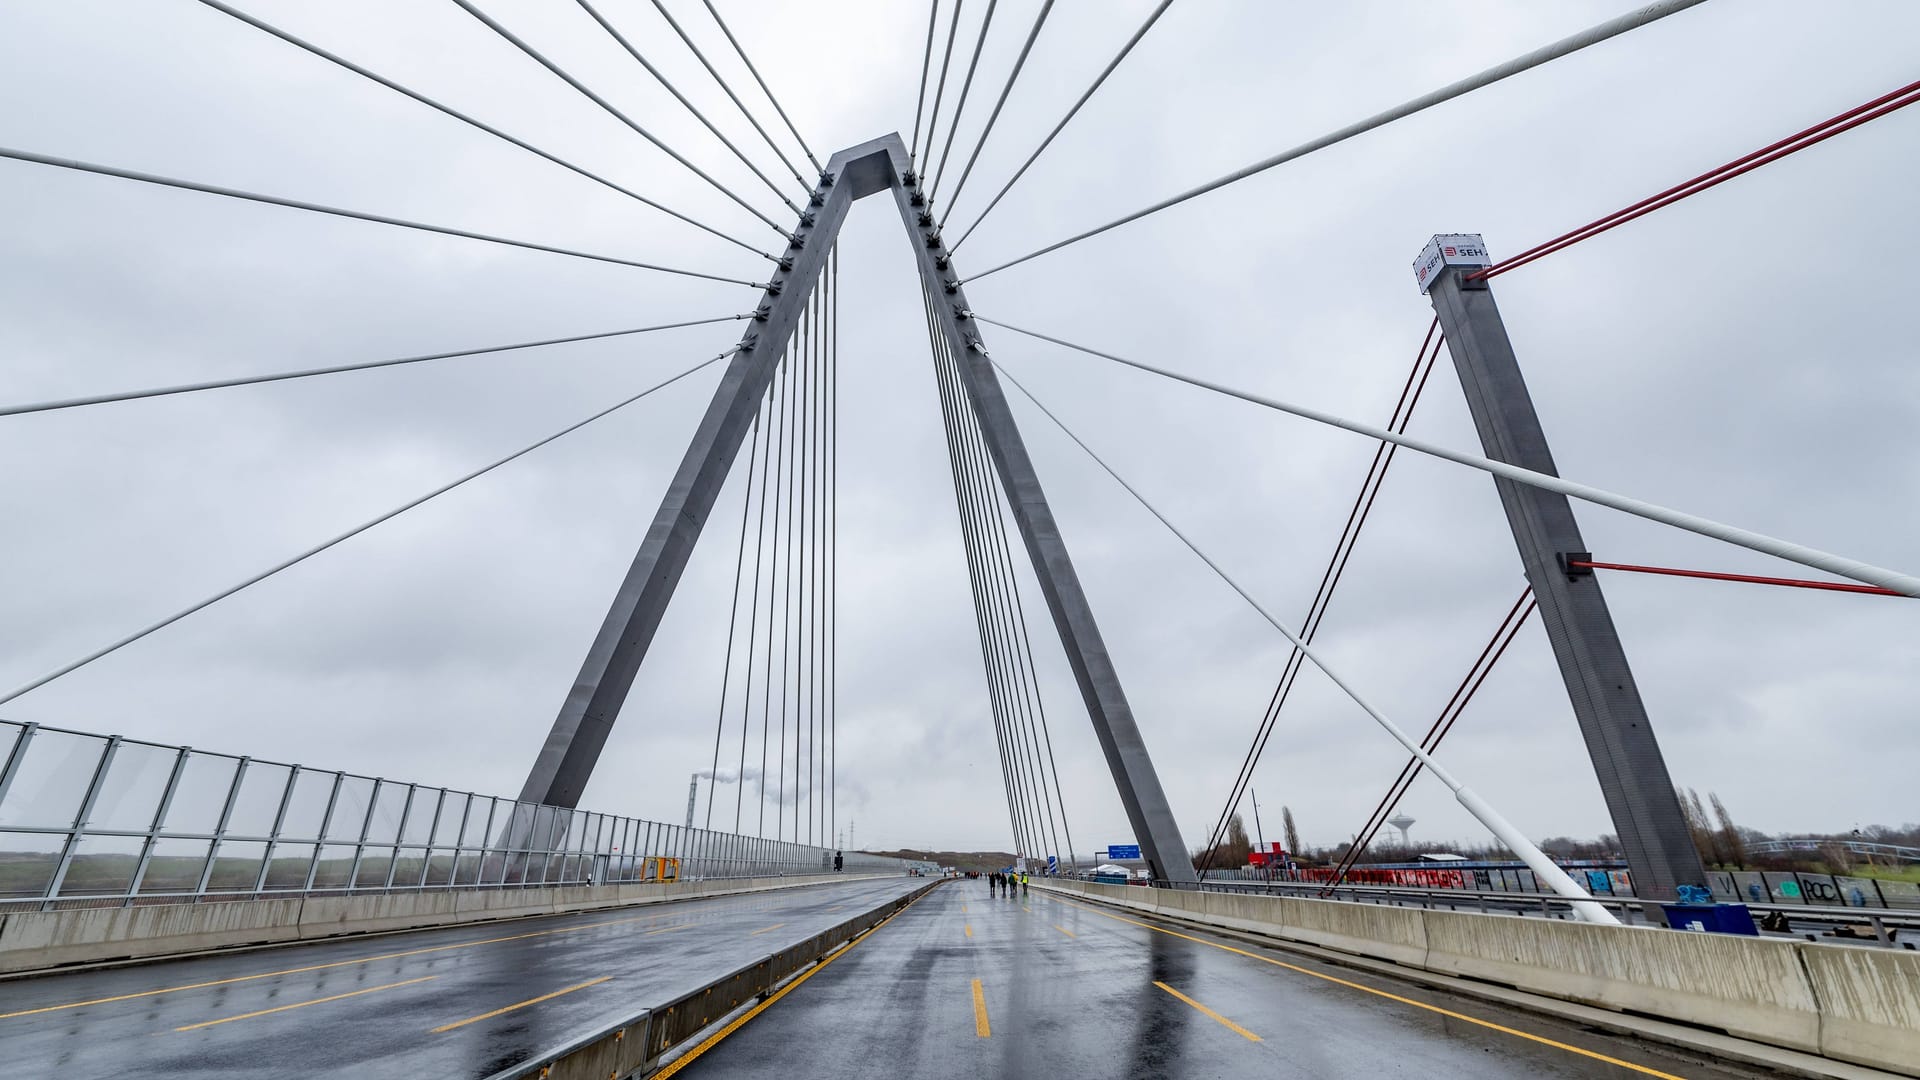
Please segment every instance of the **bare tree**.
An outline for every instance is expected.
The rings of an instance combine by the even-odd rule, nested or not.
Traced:
[[[1236,813],[1231,820],[1225,841],[1220,850],[1216,864],[1227,867],[1241,867],[1247,863],[1252,844],[1247,832],[1243,818]]]
[[[1702,801],[1696,790],[1675,788],[1694,844],[1704,862],[1710,865],[1723,863],[1717,840],[1711,827]]]
[[[1718,825],[1719,837],[1724,855],[1734,869],[1745,869],[1747,856],[1744,839],[1739,828],[1734,824],[1718,793],[1710,792],[1709,800]]]
[[[1282,812],[1284,847],[1290,858],[1298,858],[1301,852],[1300,839],[1290,807],[1283,805]]]

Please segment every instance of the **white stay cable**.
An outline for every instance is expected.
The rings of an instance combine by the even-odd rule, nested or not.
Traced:
[[[1506,818],[1444,768],[1408,734],[1363,697],[1322,659],[1318,652],[1271,613],[1053,413],[999,363],[989,360],[1012,384],[1138,502],[1266,620],[1386,732],[1396,740],[1453,793],[1459,803],[1527,864],[1555,893],[1571,901],[1574,910],[1584,922],[1618,925],[1618,919],[1605,909]]]
[[[534,451],[695,373],[739,351],[740,345],[703,361],[564,428],[297,554],[118,640],[22,685],[0,697],[1,705],[47,684],[329,549],[370,529]]]
[[[1301,405],[1246,392],[1206,380],[1093,349],[968,312],[971,318],[1078,351],[1279,411],[1397,445],[1427,455],[1475,468],[1499,477],[1610,508],[1851,579],[1920,599],[1920,577],[1841,556],[1595,487],[1450,448]]]
[[[980,272],[967,280],[974,281],[1145,217],[1453,99],[1694,6],[1704,0],[1662,0],[1642,7],[1342,128],[1256,162],[1147,207]]]

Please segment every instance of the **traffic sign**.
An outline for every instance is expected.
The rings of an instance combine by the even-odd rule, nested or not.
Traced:
[[[1140,845],[1135,844],[1130,845],[1110,845],[1106,851],[1110,860],[1128,859],[1138,859],[1142,858]]]

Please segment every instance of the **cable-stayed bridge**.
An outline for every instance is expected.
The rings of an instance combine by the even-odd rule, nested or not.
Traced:
[[[1450,1075],[1920,1075],[1920,978],[1885,890],[1858,946],[1805,940],[1854,920],[1846,888],[1762,938],[1728,904],[1747,898],[1704,864],[1602,585],[1627,573],[1852,595],[1833,602],[1889,605],[1920,596],[1914,571],[1562,474],[1524,375],[1530,359],[1495,303],[1498,279],[1832,139],[1905,138],[1896,120],[1849,135],[1920,100],[1920,82],[1780,125],[1777,137],[1508,257],[1469,231],[1409,236],[1410,284],[1432,313],[1386,423],[1208,377],[1139,345],[1125,325],[1017,324],[968,292],[1081,243],[1121,249],[1136,223],[1284,173],[1293,164],[1592,50],[1627,50],[1667,18],[1712,19],[1696,0],[1666,0],[1617,15],[1103,222],[1014,238],[1009,257],[974,260],[971,239],[1163,22],[1172,0],[1148,8],[1059,115],[1021,103],[1056,6],[929,5],[908,124],[838,150],[812,144],[716,4],[557,3],[512,13],[454,0],[445,13],[505,64],[635,139],[700,200],[684,201],[417,84],[250,5],[198,0],[206,15],[287,64],[307,65],[624,199],[703,253],[697,261],[482,228],[92,155],[73,145],[0,145],[6,169],[193,200],[610,268],[717,297],[645,324],[0,404],[0,424],[270,384],[337,385],[356,374],[696,331],[717,342],[595,409],[349,525],[314,534],[155,618],[142,616],[0,692],[0,705],[43,691],[233,598],[617,415],[676,404],[691,433],[547,733],[514,797],[115,735],[80,721],[0,725],[0,971],[39,977],[0,984],[0,1024],[30,1074],[536,1076],[855,1074],[1364,1075],[1419,1064]],[[997,767],[1018,885],[945,882],[939,867],[850,849],[840,756],[841,596],[877,586],[841,557],[842,430],[860,397],[841,394],[842,319],[861,317],[839,271],[842,233],[856,213],[897,221],[920,296]],[[1044,349],[1370,442],[1373,456],[1337,537],[1304,613],[1277,608],[1065,416],[1005,353]],[[1179,728],[1139,716],[1056,505],[1061,487],[1028,449],[1037,422],[1058,433],[1274,632],[1285,653],[1204,836],[1183,833],[1154,751],[1180,740]],[[1319,633],[1395,460],[1416,456],[1491,477],[1526,584],[1426,734],[1372,692]],[[1214,865],[1302,678],[1327,684],[1406,761],[1321,888],[1249,889],[1237,867]],[[1542,627],[1627,869],[1616,888],[1549,857],[1489,778],[1460,775],[1437,751],[1528,622]],[[1423,772],[1515,859],[1513,886],[1471,912],[1430,896],[1366,904],[1340,886]],[[732,552],[719,679],[699,720],[668,716],[636,690],[697,552]],[[631,726],[695,728],[705,751],[681,822],[583,808],[621,717]],[[1083,713],[1151,885],[1089,881],[1099,842],[1073,833],[1058,734]],[[1768,574],[1624,562],[1590,550],[1581,521],[1614,513],[1773,560]],[[642,109],[548,43],[562,17],[591,32],[669,107]],[[1445,353],[1480,446],[1451,445],[1408,430]],[[986,148],[1043,131],[1004,174]],[[1273,338],[1279,312],[1256,312],[1253,343]],[[1074,693],[1042,693],[1062,667]]]

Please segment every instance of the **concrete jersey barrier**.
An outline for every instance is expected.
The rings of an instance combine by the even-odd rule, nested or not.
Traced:
[[[152,959],[218,949],[597,910],[894,875],[823,874],[719,881],[351,895],[11,913],[0,917],[0,976],[99,962]]]
[[[1255,894],[1168,890],[1067,881],[1045,881],[1034,887],[1081,896],[1132,910],[1332,949],[1429,972],[1499,984],[1541,996],[1717,1029],[1739,1038],[1911,1076],[1920,1076],[1920,955],[1914,952],[1487,914],[1417,909]]]

